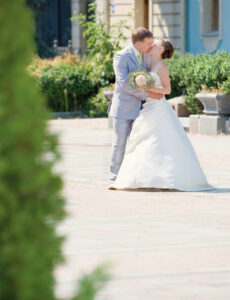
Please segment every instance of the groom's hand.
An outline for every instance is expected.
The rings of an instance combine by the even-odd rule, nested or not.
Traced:
[[[148,97],[159,100],[165,95],[163,94],[153,92],[149,92]]]

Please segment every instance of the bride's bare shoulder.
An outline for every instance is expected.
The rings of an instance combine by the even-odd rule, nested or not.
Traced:
[[[159,68],[168,69],[168,68],[165,62],[161,61],[159,64]]]
[[[161,73],[169,73],[168,67],[167,66],[164,62],[160,62],[158,69],[158,72]]]

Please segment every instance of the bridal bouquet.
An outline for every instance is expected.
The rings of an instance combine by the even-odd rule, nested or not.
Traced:
[[[129,76],[129,82],[130,86],[135,88],[138,89],[144,89],[154,85],[155,81],[153,74],[146,71],[137,71],[129,73],[128,78]]]

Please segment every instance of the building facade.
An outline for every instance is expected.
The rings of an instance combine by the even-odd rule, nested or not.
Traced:
[[[96,0],[99,10],[104,11],[105,20],[109,26],[117,22],[121,19],[126,20],[126,23],[132,28],[143,26],[148,28],[152,31],[155,38],[161,37],[171,40],[177,50],[182,53],[189,52],[194,54],[201,53],[213,53],[219,50],[223,50],[230,51],[230,40],[228,31],[230,27],[230,19],[228,15],[230,11],[230,0]],[[131,19],[127,14],[136,10],[139,10]],[[125,34],[130,37],[130,31]]]
[[[72,22],[70,21],[71,15],[72,17],[75,11],[78,14],[82,13],[87,15],[88,8],[88,4],[93,0],[46,0],[42,5],[41,11],[36,20],[37,26],[37,31],[42,41],[47,47],[51,48],[55,48],[55,52],[62,53],[68,49],[76,52],[80,54],[83,54],[85,50],[85,42],[82,36],[81,31],[76,21]]]
[[[110,26],[122,19],[126,20],[126,24],[133,28],[141,26],[148,28],[152,31],[155,38],[163,37],[172,41],[176,49],[182,53],[185,49],[185,0],[115,0],[96,0],[99,10],[104,11],[106,10],[105,20]],[[128,13],[132,13],[134,17],[127,16]],[[130,37],[130,32],[126,32],[127,37]],[[127,42],[130,43],[131,39]]]
[[[89,3],[96,1],[98,10],[103,13],[104,20],[108,25],[108,30],[114,24],[122,20],[132,29],[141,26],[148,28],[152,31],[155,38],[163,38],[171,40],[175,48],[181,53],[189,52],[194,54],[201,53],[213,53],[219,50],[225,50],[230,51],[230,40],[229,36],[230,20],[228,14],[230,11],[230,0],[51,0],[47,0],[45,6],[44,13],[40,19],[40,34],[46,44],[50,47],[54,46],[61,51],[71,47],[71,50],[80,54],[84,54],[85,50],[85,40],[83,39],[81,30],[78,25],[77,21],[71,22],[70,18],[75,12],[78,14],[82,13],[87,14],[88,7]],[[130,39],[126,43],[132,42],[130,38],[131,34],[131,30],[124,30],[124,34]],[[132,16],[128,16],[131,12]]]
[[[221,51],[225,50],[230,52],[230,36],[229,32],[230,24],[229,12],[230,12],[230,0],[186,0],[186,51],[194,54],[201,53],[212,53],[217,51]]]

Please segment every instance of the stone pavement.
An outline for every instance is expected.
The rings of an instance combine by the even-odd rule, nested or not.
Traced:
[[[212,136],[188,135],[191,141],[210,184],[216,186],[217,190],[209,192],[195,192],[191,193],[153,190],[139,191],[110,191],[106,190],[112,132],[107,125],[107,119],[73,119],[71,120],[50,120],[50,126],[51,130],[60,134],[60,148],[63,158],[56,168],[57,172],[61,173],[65,184],[63,192],[67,200],[66,207],[69,217],[58,227],[58,232],[67,236],[66,241],[63,246],[63,252],[66,258],[66,263],[56,269],[55,273],[57,280],[56,293],[58,297],[66,299],[72,295],[77,286],[76,282],[82,274],[91,271],[99,264],[107,261],[112,263],[111,272],[113,278],[99,295],[97,299],[120,300],[225,300],[230,299],[230,136]]]

